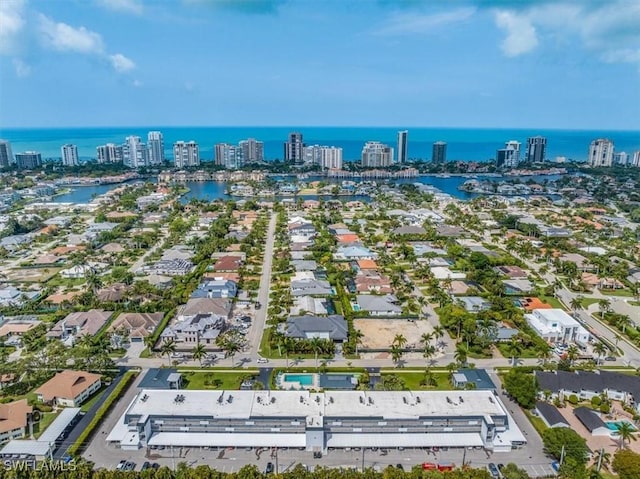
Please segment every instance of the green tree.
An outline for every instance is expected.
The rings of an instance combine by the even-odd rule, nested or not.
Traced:
[[[628,421],[625,421],[618,423],[617,430],[615,434],[619,439],[620,443],[618,448],[626,448],[628,442],[634,441],[638,440],[635,435],[636,429]]]
[[[198,343],[192,350],[191,352],[194,360],[197,360],[199,363],[201,367],[202,365],[202,360],[206,355],[206,349],[204,345],[200,343]]]
[[[573,459],[577,464],[582,465],[586,464],[587,460],[588,448],[586,444],[586,440],[580,436],[577,432],[572,429],[566,428],[548,428],[543,432],[542,437],[545,453],[549,454],[558,459]]]
[[[534,408],[538,390],[537,382],[534,375],[526,372],[518,368],[512,368],[504,377],[503,385],[508,394],[514,398],[519,405],[525,408],[529,409]]]
[[[320,338],[318,337],[315,337],[311,338],[310,343],[311,348],[314,353],[315,365],[315,369],[318,370],[318,356],[319,354],[322,350],[324,341]]]
[[[620,479],[640,479],[640,454],[639,454],[627,449],[617,451],[614,456],[612,464],[612,469],[619,475]]]
[[[519,468],[516,464],[512,463],[507,463],[503,468],[500,472],[501,472],[503,479],[530,479],[530,477],[526,471],[526,470]]]
[[[170,359],[172,354],[174,354],[177,350],[177,346],[174,340],[172,339],[168,339],[170,340],[166,340],[161,344],[160,351],[161,355],[165,356],[166,355],[170,365]]]

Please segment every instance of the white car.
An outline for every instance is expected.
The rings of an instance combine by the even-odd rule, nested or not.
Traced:
[[[258,358],[257,361],[258,364],[265,364],[269,362],[270,361],[266,358]]]

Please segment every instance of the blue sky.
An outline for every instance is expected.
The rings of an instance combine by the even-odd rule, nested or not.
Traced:
[[[441,0],[1,0],[0,5],[0,127],[60,126],[213,125],[284,125],[494,127],[534,127],[584,129],[640,129],[640,3],[636,0]]]

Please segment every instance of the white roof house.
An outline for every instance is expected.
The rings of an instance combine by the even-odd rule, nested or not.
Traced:
[[[526,314],[525,318],[530,326],[544,339],[550,342],[560,342],[558,343],[574,342],[584,345],[589,341],[589,333],[580,323],[564,311],[560,309],[535,309],[530,314]]]

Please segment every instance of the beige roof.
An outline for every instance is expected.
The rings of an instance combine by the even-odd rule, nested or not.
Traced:
[[[182,308],[181,315],[186,316],[190,316],[198,314],[216,314],[227,318],[230,313],[232,304],[230,299],[222,298],[193,298],[188,301],[186,305]]]
[[[71,399],[75,398],[96,382],[100,380],[100,375],[82,371],[65,370],[58,373],[52,378],[35,391],[35,393],[42,396],[43,401],[47,402],[56,398]]]
[[[28,404],[26,399],[3,404],[0,404],[0,434],[8,432],[15,429],[27,426],[27,415],[31,413],[33,409]]]
[[[129,332],[129,337],[137,338],[149,336],[155,329],[161,321],[164,315],[161,311],[156,313],[122,313],[114,320],[109,329],[109,331],[116,331],[120,329],[124,329]]]
[[[41,321],[26,320],[28,321],[20,320],[13,320],[7,322],[0,327],[0,338],[12,334],[22,334],[36,327]]]

